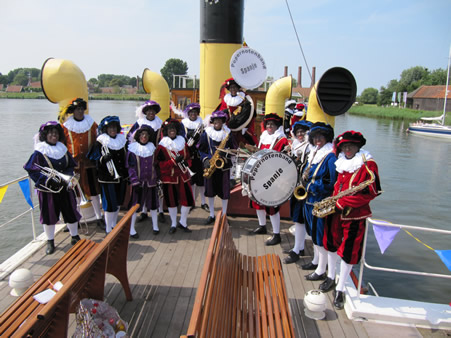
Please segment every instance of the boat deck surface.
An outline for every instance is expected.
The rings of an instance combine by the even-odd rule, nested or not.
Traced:
[[[150,217],[136,226],[140,239],[130,239],[127,268],[133,301],[127,302],[121,286],[113,276],[107,274],[105,290],[105,300],[117,310],[122,318],[129,323],[129,333],[131,337],[178,337],[187,331],[192,309],[212,230],[213,225],[203,225],[208,215],[203,209],[197,208],[190,213],[188,223],[193,233],[185,233],[179,230],[173,235],[169,234],[169,218],[166,213],[166,223],[160,224],[160,234],[153,235]],[[310,261],[313,250],[309,240],[306,249],[307,256],[300,259],[297,263],[283,266],[288,296],[297,337],[412,337],[447,337],[446,332],[359,321],[352,321],[348,319],[344,310],[335,311],[332,305],[332,292],[327,293],[326,319],[316,321],[305,316],[303,302],[304,294],[311,289],[317,288],[320,283],[307,281],[304,277],[308,272],[301,269],[301,265]],[[270,247],[264,245],[264,241],[270,235],[252,235],[248,232],[258,226],[257,218],[229,217],[229,221],[235,242],[240,252],[249,255],[261,255],[274,252],[283,258],[282,250],[292,248],[295,239],[289,232],[290,222],[281,220],[282,244]],[[69,233],[60,232],[55,238],[56,252],[50,256],[45,256],[45,247],[40,250],[20,266],[31,270],[36,280],[62,256],[71,247]],[[0,282],[0,309],[2,313],[16,298],[9,294],[8,277]],[[98,242],[105,238],[105,233],[94,224],[89,224],[89,235],[81,235]],[[76,324],[72,313],[69,334],[74,332]],[[268,225],[270,230],[270,222],[268,218]]]

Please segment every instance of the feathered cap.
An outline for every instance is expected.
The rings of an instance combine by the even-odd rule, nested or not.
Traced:
[[[139,143],[139,140],[141,133],[146,132],[148,132],[149,136],[149,140],[152,140],[154,137],[155,131],[150,126],[143,124],[140,128],[135,131],[134,136],[135,141],[138,141]]]
[[[188,105],[187,105],[183,111],[183,113],[187,116],[190,111],[193,110],[197,110],[199,115],[200,111],[201,108],[199,103],[192,103]]]
[[[115,125],[117,129],[117,133],[120,133],[122,128],[121,127],[120,120],[118,116],[106,116],[106,117],[102,119],[98,127],[98,133],[99,135],[105,133],[106,133],[107,127],[111,125]]]
[[[293,124],[292,129],[293,134],[295,135],[298,129],[302,129],[306,131],[311,129],[312,123],[313,122],[302,120],[300,121],[298,121]]]
[[[65,137],[63,129],[59,123],[55,121],[48,121],[40,126],[39,131],[39,141],[42,141],[40,142],[46,141],[48,132],[53,128],[57,129],[59,136],[59,141],[63,143],[65,143]]]
[[[326,138],[326,143],[332,142],[334,138],[334,131],[332,127],[328,124],[326,124],[322,122],[317,122],[313,124],[312,124],[309,135],[309,143],[313,145],[313,138],[317,135],[322,135]]]
[[[73,113],[76,108],[80,107],[85,110],[87,109],[87,102],[82,98],[74,98],[72,101],[61,110],[58,118],[62,123],[66,118],[66,116]]]
[[[228,119],[228,115],[225,111],[221,110],[219,110],[214,112],[213,112],[210,118],[210,123],[213,123],[214,119],[219,118],[221,118],[223,121],[223,123],[226,123]]]
[[[366,140],[360,132],[358,132],[351,130],[352,131],[347,131],[343,133],[336,138],[334,142],[335,151],[337,155],[341,152],[340,148],[342,144],[347,143],[352,143],[356,144],[359,148],[359,149],[365,145],[366,144]]]
[[[169,118],[163,122],[162,126],[163,130],[163,134],[164,136],[168,136],[168,129],[171,127],[176,129],[177,133],[177,135],[181,135],[182,133],[182,128],[181,124],[177,119]]]
[[[287,101],[286,101],[285,105],[285,109],[289,107],[291,105],[296,105],[296,101],[294,100],[289,100]]]
[[[151,100],[149,100],[147,101],[136,109],[136,116],[139,120],[139,118],[144,118],[145,116],[145,111],[151,107],[155,110],[156,114],[158,114],[161,110],[161,108],[158,102]]]
[[[281,118],[278,114],[272,113],[265,115],[262,123],[263,127],[263,129],[266,129],[266,126],[269,121],[273,121],[276,125],[278,127],[280,127],[282,125],[283,121],[282,116]]]

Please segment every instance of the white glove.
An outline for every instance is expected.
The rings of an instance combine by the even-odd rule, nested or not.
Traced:
[[[243,136],[245,134],[248,128],[243,128],[241,131]]]

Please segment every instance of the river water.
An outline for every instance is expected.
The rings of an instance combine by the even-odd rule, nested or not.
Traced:
[[[396,223],[450,230],[449,217],[451,194],[450,170],[451,166],[451,141],[433,139],[405,133],[408,124],[404,122],[358,117],[346,114],[335,118],[335,136],[350,129],[362,132],[367,140],[366,150],[370,151],[378,164],[383,194],[372,201],[373,218],[380,219]],[[2,184],[25,175],[23,164],[27,161],[33,150],[33,138],[42,123],[56,119],[58,106],[45,100],[19,100],[1,99],[0,104],[0,118],[2,130],[0,134],[0,180]],[[371,265],[444,274],[451,274],[447,268],[433,250],[451,250],[451,236],[429,234],[418,231],[411,231],[412,235],[431,248],[422,244],[403,231],[399,232],[391,246],[381,255],[372,230],[370,228],[367,252],[367,261]],[[364,279],[371,282],[381,296],[410,299],[448,304],[451,302],[451,280],[428,277],[419,277],[372,271],[365,269]],[[27,215],[0,230],[0,262],[4,260],[32,239],[30,216]],[[116,115],[120,117],[122,125],[135,123],[135,110],[139,102],[125,101],[90,101],[90,114],[98,123],[105,115]],[[0,206],[0,225],[28,208],[17,183],[9,187]],[[42,232],[38,210],[34,216],[38,233]]]

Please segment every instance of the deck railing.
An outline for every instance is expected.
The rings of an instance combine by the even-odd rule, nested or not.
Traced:
[[[384,221],[380,221],[369,218],[366,221],[366,225],[363,248],[362,252],[362,256],[360,264],[360,270],[359,274],[357,290],[361,290],[362,284],[364,266],[365,267],[372,270],[389,272],[422,276],[435,277],[442,278],[451,279],[451,275],[440,274],[417,271],[397,269],[380,267],[381,266],[374,266],[367,263],[365,258],[368,236],[369,223],[370,224],[381,226],[391,227],[403,229],[415,230],[432,233],[438,233],[447,235],[451,235],[451,231],[445,230],[428,228],[415,226],[405,225],[390,223]],[[370,283],[368,283],[371,288],[375,291]],[[360,299],[360,292],[358,292],[358,296]],[[377,292],[374,293],[378,296]]]
[[[0,229],[1,228],[28,214],[30,214],[32,227],[33,237],[33,241],[37,240],[36,239],[36,234],[35,223],[33,215],[33,211],[35,207],[35,206],[33,202],[33,194],[32,192],[34,188],[34,184],[30,179],[28,175],[26,175],[0,185],[0,189],[6,187],[7,187],[22,181],[26,179],[28,179],[29,189],[30,193],[30,197],[31,203],[33,206],[21,213],[13,217],[3,224],[0,225]]]

